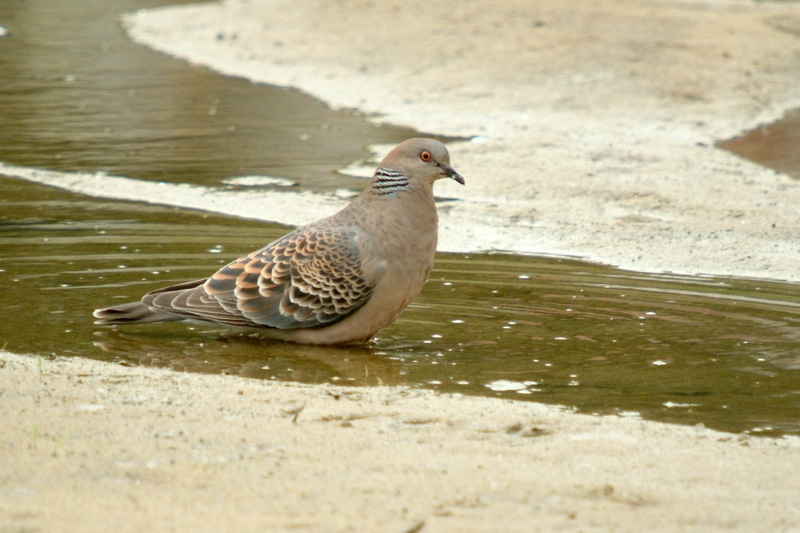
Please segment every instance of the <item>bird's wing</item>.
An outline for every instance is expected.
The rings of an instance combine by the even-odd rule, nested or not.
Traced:
[[[284,329],[323,327],[343,319],[362,307],[371,297],[374,285],[367,282],[362,267],[362,259],[355,232],[348,228],[333,228],[305,227],[297,230],[261,249],[231,263],[221,269],[202,284],[193,283],[152,292],[143,301],[146,305],[168,312],[191,318],[238,326],[263,326]]]

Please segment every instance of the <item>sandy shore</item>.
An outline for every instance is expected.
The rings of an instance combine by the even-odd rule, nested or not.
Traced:
[[[498,249],[574,255],[638,270],[727,274],[799,280],[800,241],[796,207],[800,204],[800,183],[713,147],[714,142],[775,118],[800,102],[800,4],[767,2],[626,0],[607,2],[505,0],[491,4],[431,2],[234,0],[227,2],[139,12],[125,19],[130,35],[139,42],[230,75],[299,88],[336,107],[351,107],[379,115],[379,119],[428,131],[479,138],[452,148],[454,165],[468,180],[467,188],[445,183],[439,193],[462,200],[442,214],[442,250]]]
[[[394,387],[350,388],[275,383],[228,376],[208,376],[74,359],[41,359],[0,352],[0,414],[5,422],[0,440],[0,529],[4,531],[418,531],[799,531],[800,523],[800,443],[798,439],[773,440],[635,420],[570,414],[533,403],[445,395]]]

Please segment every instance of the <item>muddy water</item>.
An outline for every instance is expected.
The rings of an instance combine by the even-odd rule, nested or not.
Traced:
[[[573,406],[584,412],[613,413],[769,435],[800,434],[800,286],[759,281],[637,274],[566,259],[499,255],[440,255],[426,290],[398,322],[382,331],[377,341],[365,347],[340,348],[297,346],[228,334],[213,328],[174,324],[132,326],[117,329],[92,325],[90,314],[93,307],[136,299],[145,291],[176,282],[204,276],[223,263],[282,234],[287,228],[169,208],[90,199],[20,181],[8,180],[0,206],[0,266],[4,303],[0,340],[10,351],[77,355],[118,362],[168,367],[184,371],[235,374],[254,378],[356,384],[407,384],[445,391],[496,396]]]
[[[560,404],[595,413],[614,413],[765,435],[800,434],[800,287],[794,284],[637,274],[564,259],[487,255],[441,255],[425,292],[405,314],[368,346],[343,348],[292,346],[175,323],[115,329],[93,326],[89,312],[95,307],[135,299],[147,290],[206,275],[216,267],[281,235],[286,228],[171,208],[88,198],[18,180],[0,178],[0,283],[3,299],[0,346],[22,353],[78,355],[123,363],[153,365],[189,371],[238,374],[252,378],[375,385],[399,384]],[[137,178],[216,185],[228,177],[266,173],[296,180],[301,188],[322,191],[350,184],[334,170],[364,154],[352,151],[371,142],[396,142],[416,133],[404,129],[371,126],[355,113],[335,113],[299,93],[255,85],[188,66],[127,42],[115,21],[118,13],[161,2],[6,0],[0,4],[0,24],[12,31],[0,44],[0,161],[67,171],[101,171]]]
[[[719,147],[729,150],[741,156],[794,177],[800,179],[800,110],[793,110],[788,112],[778,121],[772,124],[763,125],[734,138],[717,143]]]

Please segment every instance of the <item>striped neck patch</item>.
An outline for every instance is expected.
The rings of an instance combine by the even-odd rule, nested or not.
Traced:
[[[408,177],[400,171],[389,168],[381,167],[376,170],[373,179],[372,191],[379,195],[392,195],[398,191],[402,190],[408,187],[409,183]]]

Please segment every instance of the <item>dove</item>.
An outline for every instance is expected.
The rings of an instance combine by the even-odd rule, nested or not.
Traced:
[[[92,313],[100,325],[140,324],[158,322],[187,321],[241,328],[258,329],[265,337],[303,344],[343,344],[365,342],[394,320],[420,293],[433,267],[438,235],[438,217],[433,192],[434,181],[449,177],[464,186],[465,179],[450,166],[449,153],[443,144],[433,139],[416,138],[403,141],[382,160],[364,191],[336,214],[301,227],[263,247],[228,264],[209,277],[155,290],[144,295],[140,301],[96,310]]]

